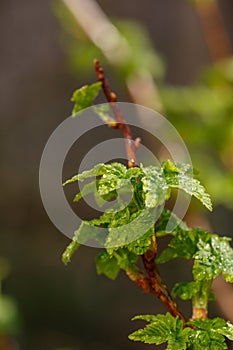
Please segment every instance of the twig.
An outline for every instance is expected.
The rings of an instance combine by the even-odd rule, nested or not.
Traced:
[[[154,235],[151,242],[151,247],[141,256],[148,276],[147,278],[144,273],[140,271],[127,270],[126,273],[129,278],[140,287],[144,290],[145,293],[152,293],[158,297],[174,317],[178,316],[185,323],[185,318],[179,310],[177,305],[169,293],[166,286],[163,282],[156,265],[155,260],[157,252],[157,245],[156,236]],[[98,59],[94,59],[94,64],[98,80],[102,83],[102,87],[107,100],[111,106],[114,114],[118,123],[118,127],[123,133],[126,143],[126,148],[128,159],[128,166],[129,168],[137,166],[137,162],[135,152],[136,146],[140,143],[138,138],[135,143],[133,139],[130,128],[124,119],[120,110],[117,105],[117,98],[115,93],[111,91],[107,78],[106,78],[102,67]]]
[[[149,278],[147,278],[143,272],[139,270],[140,271],[135,271],[128,269],[127,268],[126,273],[130,280],[137,284],[139,287],[143,289],[144,293],[148,293],[152,292],[151,284]]]
[[[167,308],[171,314],[175,317],[177,316],[185,323],[185,319],[183,315],[179,310],[177,305],[171,296],[166,286],[163,282],[156,265],[155,260],[157,253],[157,247],[156,236],[154,235],[152,239],[151,246],[143,255],[142,258],[144,265],[150,279],[152,291],[152,293],[156,295],[162,302]]]
[[[103,91],[105,95],[107,100],[110,104],[114,114],[118,123],[118,127],[122,132],[125,140],[126,146],[126,150],[128,161],[128,167],[130,168],[138,166],[138,165],[135,152],[136,147],[135,146],[135,142],[132,136],[131,131],[128,124],[126,123],[120,110],[117,105],[117,98],[115,93],[111,91],[107,78],[106,78],[102,67],[98,59],[94,60],[95,71],[96,69],[97,78],[102,84]]]

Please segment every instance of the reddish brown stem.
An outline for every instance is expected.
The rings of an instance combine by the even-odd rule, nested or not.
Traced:
[[[147,278],[143,272],[139,270],[138,271],[134,271],[130,269],[128,269],[127,268],[126,273],[130,280],[137,284],[139,287],[143,289],[144,293],[148,293],[152,292],[151,286],[149,278]]]
[[[95,59],[94,62],[95,69],[97,76],[98,82],[99,80],[102,84],[103,91],[105,95],[107,100],[110,104],[117,121],[118,122],[117,127],[122,131],[124,139],[125,139],[127,156],[128,162],[128,166],[129,168],[133,167],[138,166],[137,160],[135,152],[136,147],[135,146],[135,142],[132,136],[131,131],[128,124],[126,123],[120,110],[117,105],[117,100],[116,93],[112,92],[107,79],[105,76],[104,71],[98,59]]]
[[[152,237],[151,247],[142,256],[143,262],[148,276],[147,278],[141,270],[135,271],[128,269],[126,271],[127,276],[135,283],[144,290],[145,293],[152,293],[156,295],[168,309],[171,314],[175,317],[178,316],[185,323],[185,318],[179,310],[176,303],[172,298],[162,280],[155,263],[155,259],[157,252],[157,247],[156,236]],[[113,124],[112,127],[121,129],[126,142],[126,149],[128,160],[128,166],[129,168],[137,166],[137,161],[135,152],[136,148],[140,143],[140,139],[136,139],[136,143],[133,139],[129,125],[125,121],[121,112],[117,105],[117,98],[115,93],[111,91],[107,78],[106,78],[102,67],[98,59],[94,59],[94,64],[98,81],[102,82],[102,87],[107,100],[110,104],[117,121],[117,125]]]
[[[177,305],[171,296],[166,286],[163,282],[156,265],[155,260],[157,252],[157,249],[156,236],[154,236],[151,243],[151,247],[143,254],[142,259],[146,270],[150,279],[152,291],[152,293],[156,295],[162,302],[173,316],[178,318],[185,322],[185,318],[179,310]]]

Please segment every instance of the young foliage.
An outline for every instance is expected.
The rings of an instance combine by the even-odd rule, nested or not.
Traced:
[[[163,170],[162,168],[159,172],[158,168],[150,166],[151,167],[143,168],[144,175],[142,178],[143,187],[143,191],[145,194],[145,203],[146,207],[151,208],[161,205],[165,202],[165,200],[169,198],[170,194],[169,189],[169,187],[164,176],[163,175]]]
[[[174,235],[180,230],[186,231],[189,230],[189,229],[186,224],[173,213],[169,210],[165,208],[164,208],[160,216],[158,221],[156,222],[155,229],[157,237],[160,237],[165,236],[169,234]]]
[[[136,254],[137,255],[141,255],[145,253],[149,248],[151,244],[151,240],[153,235],[154,235],[154,227],[152,227],[143,235],[139,238],[132,242],[127,245],[128,250]]]
[[[140,319],[149,322],[149,324],[145,326],[145,328],[137,330],[129,336],[129,339],[136,341],[140,341],[148,344],[152,344],[159,345],[167,342],[167,350],[183,350],[187,349],[187,345],[189,337],[191,330],[190,328],[183,328],[183,322],[177,318],[174,318],[169,312],[165,315],[161,315],[159,314],[155,316],[149,315],[141,316],[137,316],[132,319],[136,320]]]
[[[82,190],[75,196],[74,201],[78,201],[86,195],[93,193],[98,203],[98,199],[110,199],[114,198],[118,201],[100,217],[89,222],[85,222],[77,231],[74,238],[78,242],[85,243],[84,238],[88,239],[92,238],[99,239],[95,235],[95,230],[91,229],[88,225],[93,226],[105,227],[108,231],[105,242],[101,241],[107,247],[122,247],[130,243],[129,250],[133,249],[139,253],[143,254],[145,250],[150,245],[149,239],[145,234],[152,229],[156,220],[162,212],[162,207],[171,194],[171,188],[175,186],[187,192],[187,181],[194,182],[198,180],[193,179],[191,170],[189,166],[180,164],[176,166],[170,160],[161,164],[161,167],[155,166],[146,167],[142,166],[128,169],[120,163],[104,164],[98,164],[91,169],[74,176],[65,182],[64,185],[78,181],[83,181],[95,177],[96,179],[85,185]],[[189,186],[189,192],[210,208],[210,200],[203,187],[199,183],[195,188],[195,193]],[[189,242],[186,250],[182,246],[180,250],[184,256],[186,251],[192,249]],[[124,193],[128,193],[129,197],[127,202],[123,201]],[[161,260],[169,251],[168,249],[160,259]],[[193,257],[193,252],[191,252],[187,258]],[[181,229],[181,234],[186,234]],[[173,215],[173,221],[177,219]],[[176,243],[176,249],[180,249]],[[82,233],[85,227],[85,234]]]
[[[163,263],[169,261],[173,259],[178,258],[192,259],[198,250],[197,244],[201,236],[204,242],[209,234],[201,229],[192,229],[184,230],[178,227],[175,232],[173,232],[174,236],[171,240],[167,247],[161,254],[157,259],[157,263]]]
[[[96,188],[98,185],[98,181],[95,180],[85,185],[84,186],[80,192],[76,194],[73,200],[74,202],[78,202],[79,200],[83,198],[87,195],[93,193],[95,194],[96,192]]]
[[[213,319],[197,319],[187,323],[187,325],[192,327],[192,331],[190,334],[190,344],[192,344],[194,350],[204,350],[208,349],[215,350],[226,349],[228,348],[225,342],[225,337],[233,341],[233,325],[227,322],[220,318],[215,318]]]
[[[98,274],[102,274],[114,280],[123,269],[131,280],[143,288],[145,292],[151,292],[161,299],[170,312],[164,315],[155,315],[137,316],[133,319],[140,319],[148,322],[145,328],[137,330],[128,337],[133,340],[156,345],[167,343],[167,350],[201,350],[208,349],[217,350],[226,349],[225,336],[233,341],[233,325],[219,318],[211,320],[207,319],[207,301],[213,299],[213,295],[210,291],[212,282],[221,273],[227,282],[233,282],[233,251],[228,238],[212,235],[208,232],[199,228],[190,229],[174,214],[164,207],[166,201],[170,198],[173,188],[179,189],[196,198],[208,209],[212,211],[212,203],[209,195],[199,181],[193,177],[193,170],[189,164],[173,164],[170,159],[158,166],[140,166],[129,168],[120,163],[115,162],[111,164],[98,164],[91,169],[76,175],[64,182],[63,186],[75,182],[90,180],[74,198],[75,203],[88,194],[93,194],[96,201],[101,207],[106,201],[111,206],[100,217],[87,221],[83,220],[80,226],[75,233],[73,240],[63,254],[63,262],[67,264],[80,244],[86,244],[90,241],[95,241],[105,249],[98,254],[95,261]],[[194,281],[186,283],[177,283],[172,292],[173,297],[179,296],[183,300],[192,299],[193,315],[192,321],[186,323],[185,319],[170,295],[159,274],[156,264],[166,262],[176,258],[193,259],[193,273]],[[113,104],[111,91],[105,80],[103,70],[101,70],[101,82],[76,90],[71,100],[75,102],[73,115],[90,106],[98,94],[102,85],[109,102]],[[156,260],[157,248],[157,237],[172,235],[171,241],[165,249]],[[94,107],[98,116],[110,126],[115,127],[117,122],[108,114],[109,110]],[[144,265],[145,273],[139,269],[138,261],[141,256]],[[135,161],[128,164],[138,164],[135,156]],[[129,131],[129,139],[133,140]]]
[[[82,223],[79,228],[77,232],[76,230],[74,237],[72,241],[67,247],[63,254],[62,255],[62,260],[65,265],[70,261],[75,251],[79,248],[80,244],[78,241],[78,232],[82,232],[83,226],[84,228],[84,223]]]
[[[232,264],[233,258],[233,250],[230,244],[230,239],[225,237],[221,237],[209,233],[199,228],[195,229],[184,230],[180,229],[176,230],[175,235],[170,242],[167,248],[162,253],[157,260],[158,263],[163,263],[172,259],[179,258],[194,259],[193,274],[196,281],[202,281],[207,279],[211,280],[215,279],[218,275],[223,274],[223,276],[227,282],[233,282],[233,268]]]
[[[129,339],[136,341],[140,341],[149,344],[159,345],[167,342],[166,350],[183,350],[187,349],[192,350],[207,350],[205,349],[218,350],[227,349],[227,346],[225,342],[225,337],[233,341],[233,325],[220,318],[208,319],[197,319],[186,323],[185,328],[183,322],[167,313],[166,315],[153,315],[137,316],[132,319],[135,320],[141,319],[149,323],[145,328],[137,330],[129,336]]]
[[[224,278],[227,282],[233,282],[233,263],[232,265],[233,257],[233,250],[230,244],[231,239],[224,237],[220,237],[216,235],[210,235],[209,239],[207,242],[200,239],[198,243],[198,250],[194,256],[194,260],[193,273],[196,280],[201,281],[205,280],[207,275],[211,279],[215,279],[218,275],[222,274]]]
[[[95,262],[96,262],[97,273],[106,275],[107,277],[114,280],[117,277],[120,270],[117,259],[114,255],[110,255],[105,249],[104,251],[97,255]]]
[[[172,294],[173,297],[179,296],[182,300],[188,300],[195,296],[200,290],[200,283],[199,283],[195,281],[191,282],[183,283],[178,283],[173,287]]]
[[[63,186],[67,185],[67,184],[79,181],[83,182],[86,178],[87,179],[98,176],[98,175],[102,175],[104,172],[104,168],[105,170],[106,165],[102,163],[95,165],[92,169],[84,171],[83,173],[75,175],[70,179],[69,179],[63,183]],[[113,164],[112,166],[114,166]]]
[[[202,290],[205,289],[205,284],[202,282],[197,281],[193,281],[191,282],[187,282],[179,283],[175,284],[175,285],[172,290],[172,296],[174,297],[178,296],[183,300],[188,300],[194,298],[198,295],[202,295],[203,297],[203,291],[204,293],[206,292]],[[214,300],[215,298],[213,293],[211,292],[209,292],[208,295],[208,300]],[[208,290],[209,291],[209,287]]]
[[[180,189],[184,191],[191,196],[195,197],[208,209],[212,212],[212,205],[211,200],[209,195],[204,188],[197,179],[193,178],[192,169],[189,164],[176,164],[175,167],[169,159],[163,165],[164,173],[166,180],[167,184],[171,187]]]
[[[74,102],[74,107],[72,113],[73,117],[74,116],[82,110],[91,106],[92,106],[93,102],[99,93],[101,89],[101,84],[102,83],[98,82],[91,85],[86,85],[75,91],[72,96],[71,101]]]

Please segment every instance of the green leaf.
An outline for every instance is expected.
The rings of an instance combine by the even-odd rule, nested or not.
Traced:
[[[81,182],[85,180],[86,179],[94,177],[100,175],[102,175],[105,169],[105,165],[104,163],[100,163],[100,164],[95,165],[92,169],[88,170],[85,171],[80,174],[78,174],[74,176],[70,179],[64,182],[63,185],[64,186],[67,184],[72,183],[77,181],[81,181]]]
[[[210,240],[207,241],[200,239],[198,243],[198,250],[193,258],[195,259],[193,269],[193,273],[196,280],[200,281],[205,280],[208,276],[208,279],[215,279],[218,275],[222,274],[227,282],[233,282],[233,263],[232,265],[233,257],[233,250],[229,243],[230,239],[225,237],[220,237],[216,235],[210,235]]]
[[[105,238],[105,236],[103,235],[104,231],[100,237],[98,229],[95,230],[92,225],[88,222],[86,221],[82,221],[80,227],[75,232],[74,237],[72,241],[67,247],[65,251],[62,256],[62,261],[66,264],[70,261],[74,253],[78,248],[81,244],[85,244],[90,240],[95,240],[101,244],[104,244]]]
[[[169,234],[174,235],[180,230],[184,230],[188,231],[189,229],[185,223],[173,213],[169,210],[165,208],[164,208],[155,226],[155,230],[156,234],[158,237],[163,236],[165,236]]]
[[[115,175],[105,176],[104,174],[99,181],[98,186],[98,193],[102,196],[109,194],[109,193],[119,189],[129,184],[129,183],[130,182],[125,179],[119,178],[119,176]]]
[[[123,217],[119,218],[122,220],[118,220],[113,224],[117,224],[119,226],[111,225],[109,229],[109,234],[106,241],[106,247],[110,248],[128,245],[129,243],[133,242],[138,239],[140,239],[154,226],[154,222],[156,215],[158,215],[156,207],[150,211],[149,209],[143,210],[132,215],[130,215],[130,212],[125,212]]]
[[[107,203],[105,202],[109,202],[113,200],[117,199],[118,195],[119,194],[115,191],[109,192],[108,194],[104,195],[101,196],[98,192],[98,190],[94,192],[94,196],[96,203],[100,209],[101,208]],[[98,189],[98,186],[97,187]]]
[[[168,175],[172,173],[179,174],[180,170],[173,164],[171,160],[168,159],[167,161],[163,162],[162,166],[164,174],[167,175],[168,173]],[[184,170],[190,169],[189,165],[185,164],[185,168],[186,167]]]
[[[97,96],[100,90],[102,85],[100,81],[91,85],[86,85],[75,91],[72,96],[71,101],[75,103],[73,108],[72,115],[74,116],[79,112],[84,109],[90,107]]]
[[[142,255],[143,254],[147,251],[151,244],[151,239],[154,234],[154,227],[152,227],[141,237],[131,243],[127,245],[128,250],[138,255]]]
[[[128,250],[127,247],[122,247],[124,248],[118,248],[118,249],[113,251],[109,250],[110,254],[116,258],[119,268],[125,270],[129,269],[133,270],[137,270],[136,264],[138,259],[138,256],[134,253]]]
[[[227,282],[233,282],[233,267],[232,263],[233,259],[233,250],[229,243],[230,239],[225,237],[221,237],[209,233],[199,228],[188,230],[184,230],[179,227],[172,233],[176,235],[171,240],[166,249],[160,255],[157,260],[158,263],[162,263],[177,258],[194,259],[193,274],[196,281],[213,280],[221,273]]]
[[[109,255],[107,251],[105,249],[104,251],[97,255],[95,262],[96,262],[97,273],[106,275],[107,277],[113,280],[118,276],[120,269],[119,264],[118,266],[118,261],[115,256]]]
[[[164,315],[159,315],[161,314],[156,315],[152,315],[148,314],[150,315],[137,315],[132,318],[132,321],[137,320],[143,320],[149,322],[157,322],[158,320],[159,318],[160,320],[160,316],[162,316],[162,320],[164,319]]]
[[[132,195],[133,187],[131,183],[137,176],[137,175],[142,171],[137,169],[137,170],[132,171],[132,169],[127,169],[123,164],[119,163],[113,163],[105,166],[105,169],[103,174],[99,181],[98,186],[98,193],[102,196],[109,195],[107,194],[112,193],[116,190],[118,194],[122,194],[122,195],[127,193]]]
[[[109,224],[113,223],[123,212],[121,211],[118,212],[113,210],[114,209],[111,209],[106,211],[98,218],[96,218],[89,221],[89,224],[92,226],[102,226],[104,225],[105,227],[109,226]]]
[[[133,203],[130,203],[129,206],[125,207],[118,203],[116,203],[113,207],[107,210],[98,218],[92,220],[87,223],[92,226],[101,226],[112,228],[121,226],[126,224],[129,223],[131,215],[131,206],[133,206]],[[133,217],[136,213],[131,216]]]
[[[211,211],[212,211],[212,205],[210,197],[203,186],[200,184],[199,180],[193,178],[191,168],[188,164],[177,164],[174,166],[172,162],[169,160],[163,163],[164,175],[168,186],[180,189],[184,191],[190,195],[195,197],[200,200],[203,205]]]
[[[115,163],[107,164],[106,163],[105,168],[103,173],[105,177],[113,175],[120,177],[123,177],[127,170],[126,166],[120,163],[114,162]]]
[[[130,180],[134,179],[134,183],[136,180],[136,183],[138,179],[142,179],[141,178],[144,173],[143,174],[143,169],[139,167],[135,167],[127,169],[125,176],[125,178]]]
[[[115,250],[121,247],[126,246],[129,251],[135,254],[140,255],[144,253],[149,247],[151,243],[151,238],[154,233],[154,228],[149,226],[153,225],[153,221],[154,215],[153,213],[145,212],[146,213],[140,212],[136,213],[130,216],[129,208],[125,207],[123,210],[115,212],[113,210],[105,212],[100,218],[91,220],[88,224],[95,226],[103,225],[108,228],[109,232],[106,241],[105,246],[109,248],[109,250]],[[136,216],[141,214],[141,216],[139,217]]]
[[[194,327],[190,336],[190,342],[195,350],[202,350],[206,349],[217,350],[227,349],[228,348],[225,342],[225,337],[233,341],[233,325],[220,318],[215,318],[213,319],[197,319],[187,323],[188,326]]]
[[[200,229],[186,230],[182,230],[181,228],[177,228],[175,233],[176,233],[175,237],[171,240],[168,246],[161,254],[157,260],[158,263],[163,263],[172,259],[179,258],[192,259],[198,250],[198,243],[201,238],[206,242],[209,238],[210,234],[207,232]]]
[[[173,287],[172,294],[173,297],[179,296],[182,300],[187,300],[192,299],[193,296],[197,294],[200,290],[200,283],[193,281],[195,282],[183,283],[178,283]]]
[[[98,181],[96,180],[93,181],[85,185],[84,186],[81,191],[77,194],[76,195],[73,200],[75,202],[77,202],[82,198],[87,195],[91,193],[96,193],[97,191],[97,187]]]
[[[152,344],[159,345],[167,342],[167,349],[172,350],[183,350],[187,349],[187,344],[191,328],[183,328],[183,322],[177,318],[175,318],[168,313],[165,315],[161,315],[151,316],[153,315],[137,316],[133,320],[140,319],[150,322],[145,328],[139,330],[133,333],[128,338],[135,341],[140,341],[148,344]]]
[[[151,167],[142,168],[145,175],[142,177],[143,189],[144,193],[145,191],[145,203],[146,207],[151,208],[161,205],[165,202],[166,199],[168,199],[170,192],[169,193],[169,188],[164,177],[162,175],[160,170],[156,167],[151,166]]]
[[[162,164],[162,168],[152,166],[146,167],[142,167],[144,174],[142,178],[143,186],[143,190],[145,193],[145,203],[147,207],[154,207],[163,204],[170,196],[170,188],[176,188],[181,189],[190,195],[195,197],[201,201],[209,210],[212,210],[212,205],[209,194],[206,193],[205,189],[198,180],[193,178],[193,174],[191,166],[188,164],[183,164],[183,163],[175,165],[169,160]]]
[[[134,253],[128,250],[126,246],[122,248],[112,249],[109,248],[105,250],[98,255],[96,259],[97,272],[100,274],[102,273],[106,275],[108,277],[112,279],[116,278],[120,270],[121,269],[126,271],[130,270],[131,271],[138,271],[138,268],[136,264],[138,260],[138,256]]]
[[[143,210],[145,207],[145,194],[143,190],[143,185],[142,181],[137,181],[136,177],[134,180],[134,178],[130,180],[133,186],[134,190],[133,196],[133,200],[138,210]]]
[[[63,253],[62,256],[62,260],[65,265],[66,265],[70,262],[72,257],[75,252],[79,247],[80,245],[76,240],[72,240],[72,242],[68,245],[66,249]]]
[[[208,300],[214,300],[215,298],[214,294],[211,292],[209,292],[209,289],[212,283],[207,281],[209,280],[202,282],[196,281],[185,283],[178,283],[173,287],[172,294],[173,297],[179,296],[182,300],[188,300],[193,298],[196,296],[201,299],[205,299],[205,293],[209,294],[207,296]]]
[[[123,176],[126,170],[126,167],[120,163],[116,163],[108,164],[100,163],[96,165],[91,169],[87,170],[86,170],[79,174],[75,175],[70,179],[63,183],[63,187],[67,184],[72,183],[77,181],[81,181],[81,182],[89,178],[95,177],[97,176],[101,176],[105,179],[109,177],[114,176],[121,178],[123,178]]]

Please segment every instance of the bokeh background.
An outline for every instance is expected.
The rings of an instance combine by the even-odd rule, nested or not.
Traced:
[[[107,15],[108,20],[113,21],[135,49],[131,62],[118,63],[106,58],[102,50],[96,47],[68,12],[62,1],[0,0],[0,42],[1,160],[0,170],[1,182],[1,217],[0,256],[4,259],[0,264],[0,274],[3,295],[0,304],[7,335],[0,338],[0,349],[5,350],[84,350],[144,349],[148,346],[129,342],[126,336],[138,326],[130,321],[132,316],[143,313],[164,312],[163,306],[150,295],[145,295],[122,274],[118,280],[114,282],[96,275],[94,261],[97,252],[95,248],[82,247],[67,268],[61,263],[61,255],[69,240],[60,233],[49,220],[41,202],[38,181],[39,162],[45,143],[54,129],[71,113],[70,95],[78,87],[96,80],[92,66],[92,60],[97,53],[104,63],[113,87],[122,101],[138,101],[153,106],[157,106],[177,128],[188,144],[195,166],[200,169],[206,186],[213,195],[214,213],[208,216],[202,210],[191,214],[187,219],[190,224],[197,224],[228,236],[232,236],[233,180],[233,64],[231,58],[233,43],[233,2],[229,0],[210,1],[203,5],[184,0],[160,0],[128,1],[100,0],[96,2]],[[177,263],[160,267],[170,288],[176,282],[179,274],[185,279],[189,274],[190,265]],[[233,321],[233,293],[227,305],[211,303],[210,316],[222,315]],[[216,290],[222,299],[231,295],[232,290],[220,281],[216,285]],[[145,81],[149,83],[148,96],[142,94]],[[185,312],[188,317],[191,311],[188,305]],[[70,170],[73,175],[74,164],[69,164]],[[142,70],[148,74],[136,76]]]

